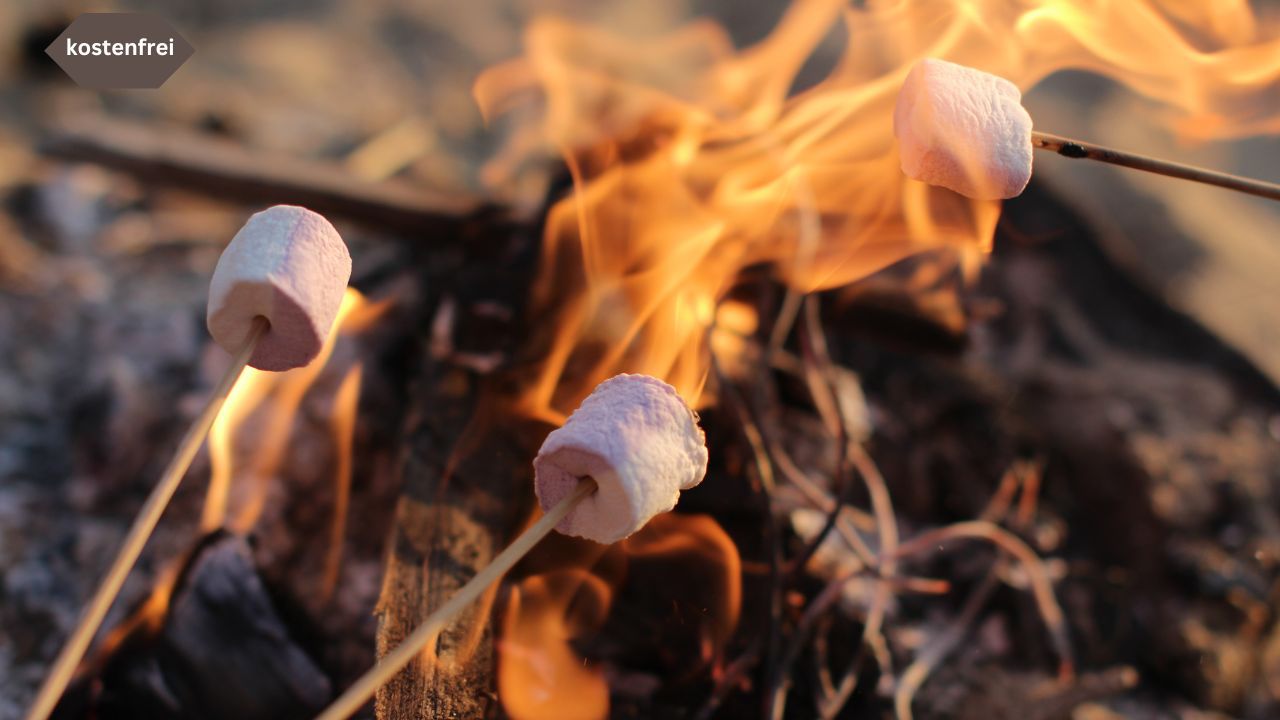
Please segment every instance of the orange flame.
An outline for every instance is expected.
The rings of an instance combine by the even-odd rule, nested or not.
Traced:
[[[475,84],[475,96],[487,118],[533,106],[538,120],[518,126],[508,145],[485,170],[491,184],[515,186],[516,175],[553,151],[564,157],[576,191],[551,208],[545,231],[543,270],[533,296],[537,312],[555,330],[544,359],[524,401],[526,412],[556,421],[599,381],[619,371],[644,372],[665,378],[694,401],[707,373],[705,329],[713,314],[689,310],[717,304],[745,267],[767,263],[796,292],[840,286],[925,248],[952,247],[971,271],[990,245],[999,211],[998,203],[972,201],[907,180],[900,174],[890,118],[897,91],[913,61],[932,55],[1005,76],[1025,89],[1060,69],[1098,72],[1163,105],[1170,127],[1187,139],[1216,139],[1280,131],[1280,53],[1275,24],[1265,29],[1244,0],[867,0],[852,7],[844,0],[795,0],[771,36],[738,53],[719,26],[702,20],[658,38],[634,39],[557,19],[538,19],[525,32],[526,55],[486,71]],[[843,28],[847,48],[823,80],[792,95],[796,74],[832,29]]]
[[[571,569],[550,572],[527,579],[513,590],[502,631],[498,679],[499,696],[508,715],[515,720],[590,720],[605,716],[608,705],[608,687],[602,672],[577,657],[569,643],[578,634],[589,629],[597,629],[613,593],[604,581],[584,570]],[[571,604],[576,613],[565,616]]]
[[[1086,70],[1109,77],[1159,105],[1168,128],[1186,140],[1226,139],[1280,131],[1280,40],[1277,23],[1255,18],[1246,0],[915,0],[795,0],[771,35],[738,52],[722,27],[701,20],[658,37],[638,39],[554,18],[538,18],[525,31],[526,55],[488,70],[477,80],[473,92],[486,118],[531,111],[483,174],[496,187],[517,188],[558,154],[573,181],[573,193],[553,205],[546,218],[542,264],[532,295],[532,314],[546,330],[533,374],[519,396],[519,411],[557,423],[598,383],[617,372],[641,372],[665,378],[691,402],[701,401],[712,351],[732,377],[761,321],[752,307],[722,302],[748,267],[769,267],[788,289],[790,306],[797,295],[847,284],[923,249],[942,250],[970,276],[990,247],[1001,205],[967,198],[903,178],[892,132],[893,103],[910,66],[922,57],[938,57],[1001,75],[1025,90],[1059,70]],[[513,718],[562,717],[567,707],[587,718],[608,715],[608,689],[601,670],[583,665],[568,644],[581,623],[574,601],[588,595],[593,614],[611,593],[586,569],[558,570],[523,581],[513,595],[500,649],[499,685],[504,706]],[[704,545],[679,516],[663,516],[622,549],[633,559],[649,552],[713,547],[721,577],[717,616],[737,619],[737,552],[727,538]],[[846,47],[820,82],[794,93],[797,75],[831,34],[842,30]],[[711,661],[734,627],[732,620],[706,637]]]
[[[202,529],[207,532],[225,526],[239,532],[246,532],[257,522],[267,499],[270,482],[282,462],[297,411],[308,391],[320,377],[333,352],[339,338],[357,334],[369,326],[391,306],[389,302],[370,303],[356,290],[348,288],[330,333],[319,355],[309,365],[282,373],[271,373],[247,368],[211,428],[209,442],[211,476],[202,519]],[[255,426],[256,443],[241,450],[249,455],[246,487],[238,497],[238,511],[228,520],[232,473],[237,460],[233,447],[237,433],[251,420],[262,427]],[[339,397],[339,405],[353,408],[358,395],[359,380],[357,371],[355,379],[348,378],[343,386],[351,397]],[[338,443],[338,465],[349,467],[350,437]],[[354,424],[341,426],[349,437]],[[343,496],[340,477],[338,499]],[[348,383],[354,383],[354,390],[347,387]]]
[[[201,531],[206,534],[227,526],[241,533],[253,527],[266,500],[266,480],[273,475],[281,461],[293,418],[303,398],[324,370],[339,339],[363,332],[391,307],[391,301],[369,302],[357,291],[348,287],[332,329],[319,355],[305,367],[282,373],[271,373],[247,368],[228,397],[208,434],[211,476],[202,512]],[[320,594],[327,598],[336,587],[349,500],[355,420],[361,382],[361,365],[357,361],[346,371],[335,395],[330,426],[335,449],[334,466],[335,502]],[[160,572],[147,598],[122,622],[110,630],[90,664],[97,664],[110,657],[127,639],[139,634],[156,634],[163,626],[183,563],[175,563]],[[256,483],[246,497],[240,498],[242,506],[233,521],[227,522],[234,469],[241,455],[250,455]],[[238,446],[237,435],[265,404],[266,431],[259,434],[257,444],[249,448]]]
[[[570,642],[599,633],[607,618],[613,599],[627,576],[647,565],[652,566],[645,576],[667,577],[677,569],[700,579],[687,587],[662,589],[671,602],[696,606],[695,621],[681,628],[694,637],[700,650],[700,667],[719,668],[727,642],[736,628],[741,604],[741,562],[734,542],[710,516],[663,514],[655,518],[637,534],[609,548],[574,540],[576,546],[587,546],[574,563],[562,552],[547,560],[557,568],[525,579],[514,588],[503,621],[499,645],[498,688],[504,711],[515,720],[592,719],[608,716],[609,688],[604,669],[579,656]]]
[[[336,489],[328,551],[325,561],[321,593],[326,602],[331,598],[338,582],[349,503],[353,456],[354,431],[361,383],[362,366],[358,362],[347,373],[338,389],[334,402],[334,411],[331,423],[333,439],[337,453],[337,461],[334,465],[334,483]]]

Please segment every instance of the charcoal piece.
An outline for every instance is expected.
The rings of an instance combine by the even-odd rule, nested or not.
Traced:
[[[221,533],[206,541],[183,571],[161,630],[153,637],[140,637],[138,632],[124,641],[102,669],[96,716],[103,718],[194,718],[203,720],[312,718],[332,696],[330,681],[292,636],[275,608],[253,564],[247,543],[240,537]]]

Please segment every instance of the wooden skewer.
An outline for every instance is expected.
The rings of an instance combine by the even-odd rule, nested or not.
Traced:
[[[345,720],[358,710],[388,681],[422,651],[453,618],[478,598],[483,592],[500,579],[582,501],[596,490],[596,483],[590,478],[583,478],[573,492],[561,501],[517,538],[443,605],[429,616],[398,646],[358,679],[319,716],[316,720]]]
[[[98,630],[119,591],[185,474],[230,392],[241,375],[268,324],[264,317],[255,319],[249,336],[218,384],[201,412],[180,442],[176,453],[143,505],[114,561],[82,615],[77,626],[58,655],[27,716],[27,720],[45,720],[51,714]]]
[[[1177,163],[1100,146],[1035,130],[1032,134],[1033,147],[1054,152],[1067,158],[1085,158],[1168,176],[1222,187],[1274,200],[1280,200],[1280,185],[1263,181]]]

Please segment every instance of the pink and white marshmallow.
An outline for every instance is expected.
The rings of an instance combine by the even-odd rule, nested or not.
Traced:
[[[944,187],[972,198],[988,200],[1011,198],[1021,193],[1029,181],[1032,170],[1032,119],[1021,103],[1021,93],[1015,85],[1006,79],[968,67],[928,57],[916,63],[909,72],[898,97],[894,115],[894,133],[899,142],[902,171],[909,177],[930,184]]]
[[[534,461],[536,494],[542,507],[548,510],[574,491],[581,478],[590,477],[597,483],[597,491],[580,502],[556,528],[559,532],[607,544],[617,542],[638,531],[653,517],[674,508],[682,491],[698,485],[706,474],[708,458],[704,435],[697,417],[673,387],[653,377],[624,373],[599,384],[562,426],[549,434]]]
[[[268,371],[282,371],[306,365],[319,354],[337,314],[351,274],[351,258],[341,236],[323,216],[302,207],[279,205],[253,215],[227,246],[219,260],[211,281],[206,324],[216,342],[230,353],[238,352],[251,332],[255,317],[264,317],[269,324],[248,362],[253,367]]]

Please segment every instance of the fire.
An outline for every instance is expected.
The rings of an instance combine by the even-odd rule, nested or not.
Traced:
[[[326,602],[331,598],[338,582],[350,495],[354,432],[363,367],[358,363],[349,369],[337,391],[331,425],[334,445],[337,451],[337,461],[334,465],[334,484],[336,489],[328,552],[325,561],[321,593]]]
[[[1280,89],[1280,37],[1253,15],[1246,0],[871,0],[853,5],[842,0],[795,0],[772,34],[756,45],[736,52],[723,28],[701,20],[657,38],[635,39],[558,19],[538,18],[525,31],[526,55],[491,69],[478,78],[474,93],[487,118],[531,109],[535,121],[520,124],[504,151],[486,168],[487,180],[502,187],[551,152],[561,155],[574,180],[574,192],[553,206],[546,223],[543,265],[533,302],[553,334],[524,402],[526,412],[556,421],[601,380],[619,371],[644,372],[666,378],[693,401],[707,373],[706,318],[681,309],[719,302],[745,267],[768,264],[792,290],[804,293],[846,284],[922,249],[951,248],[971,271],[989,247],[999,213],[999,203],[971,201],[906,180],[900,173],[890,121],[897,90],[914,60],[933,55],[1008,77],[1025,90],[1058,70],[1079,69],[1106,75],[1161,105],[1170,128],[1186,139],[1222,139],[1280,130],[1280,108],[1270,101]],[[793,95],[796,73],[829,33],[842,28],[847,48],[823,80]]]
[[[517,116],[509,142],[485,169],[485,179],[498,188],[519,188],[557,155],[571,177],[574,190],[551,208],[546,219],[540,271],[533,289],[531,315],[545,331],[530,356],[539,358],[518,395],[519,411],[557,423],[599,382],[618,372],[641,372],[665,378],[692,404],[706,405],[711,352],[727,376],[736,378],[751,335],[770,327],[753,306],[724,301],[747,268],[768,268],[789,291],[788,308],[803,294],[848,284],[915,253],[934,249],[971,277],[993,242],[1000,203],[970,200],[903,178],[890,122],[896,94],[912,63],[924,57],[942,58],[1007,77],[1025,91],[1060,70],[1085,70],[1111,78],[1159,106],[1168,129],[1186,141],[1226,139],[1280,131],[1280,15],[1265,23],[1241,0],[794,0],[774,31],[754,46],[736,50],[724,28],[700,20],[662,35],[639,39],[552,17],[537,18],[525,31],[525,55],[482,73],[473,90],[486,119]],[[516,588],[503,628],[499,680],[502,702],[513,718],[538,718],[573,708],[585,717],[605,717],[609,692],[601,671],[579,660],[567,643],[581,627],[579,601],[594,609],[610,594],[582,568],[530,577]],[[628,543],[624,552],[667,546],[691,549],[715,524],[694,531],[672,517],[652,524],[664,540]],[[833,33],[843,35],[845,48],[824,77],[804,90],[793,91],[799,71]],[[717,551],[722,597],[714,612],[736,618],[737,555],[728,539]],[[708,638],[711,659],[733,629],[730,622]]]
[[[663,596],[662,606],[672,604],[682,619],[679,632],[695,646],[693,669],[719,669],[727,643],[737,625],[741,603],[741,562],[735,545],[721,527],[709,516],[664,514],[657,517],[637,534],[609,548],[584,541],[562,541],[572,547],[543,550],[552,569],[526,578],[514,587],[503,619],[499,652],[498,691],[505,713],[515,720],[591,719],[608,716],[609,692],[605,668],[576,652],[572,642],[599,634],[607,619],[616,594],[638,595],[648,586]],[[675,571],[699,581],[675,588],[661,582]],[[644,608],[653,604],[641,599]]]
[[[736,627],[741,607],[741,561],[736,546],[721,527],[710,516],[665,514],[655,517],[642,531],[622,542],[623,551],[632,563],[647,561],[669,566],[678,563],[687,563],[702,571],[697,575],[709,590],[704,600],[707,623],[696,628],[702,661],[711,666],[718,666],[723,659],[721,654]]]
[[[348,288],[332,329],[318,357],[306,366],[282,373],[270,373],[247,368],[211,429],[209,440],[211,475],[202,520],[202,529],[207,532],[225,526],[238,532],[248,531],[256,523],[268,496],[269,484],[282,462],[296,413],[308,391],[320,377],[340,338],[357,334],[368,327],[389,307],[389,303],[369,303],[358,291]],[[359,394],[360,371],[358,365],[352,369],[339,390],[334,425],[337,452],[335,485],[339,501],[346,497],[345,489],[349,476],[354,406]],[[240,449],[248,455],[244,480],[249,481],[237,497],[239,506],[229,519],[228,503],[231,497],[233,468],[237,466],[236,435],[249,422],[255,422],[256,442]]]
[[[266,484],[279,466],[295,414],[307,392],[322,375],[338,342],[368,329],[391,305],[390,301],[369,302],[358,291],[348,288],[331,332],[319,356],[306,366],[284,373],[270,373],[247,368],[212,426],[209,437],[211,476],[202,512],[201,531],[206,534],[225,527],[240,533],[252,529],[266,500]],[[333,480],[336,491],[328,550],[320,593],[327,598],[336,586],[349,497],[356,408],[360,393],[361,365],[357,361],[346,371],[334,397],[330,426],[334,449]],[[170,601],[181,574],[182,563],[174,563],[160,573],[146,599],[126,619],[110,631],[88,665],[98,665],[130,637],[158,633],[167,617]],[[245,455],[251,456],[247,464],[257,482],[241,498],[234,519],[228,520],[234,470]],[[264,421],[265,429],[252,446],[238,442],[241,429],[256,420]]]
[[[577,657],[570,645],[571,640],[582,633],[598,629],[611,598],[611,590],[605,582],[584,570],[571,569],[555,571],[530,578],[513,590],[500,643],[499,696],[507,713],[516,720],[586,720],[604,716],[608,705],[608,687],[602,672]],[[572,604],[575,613],[567,613]]]

